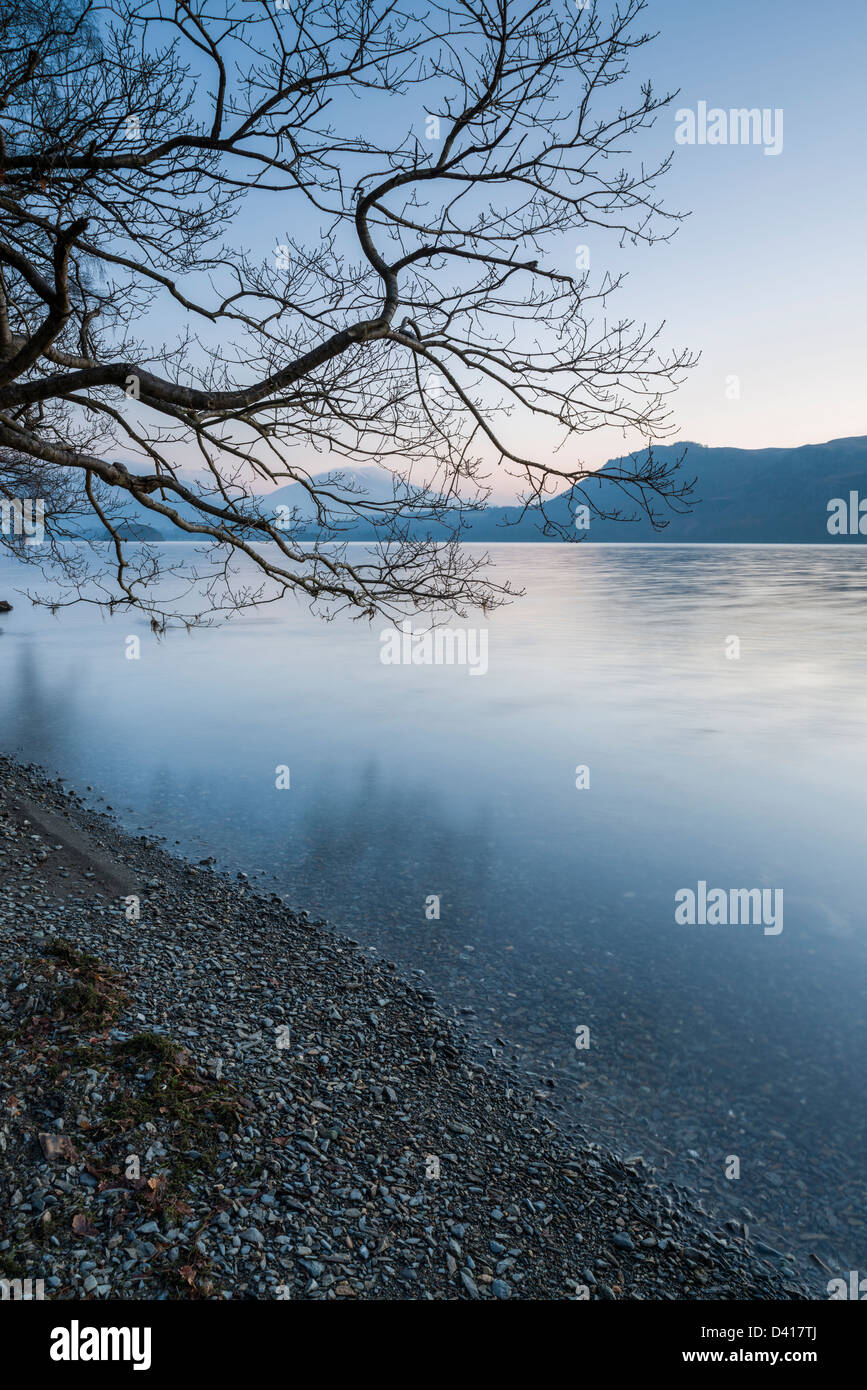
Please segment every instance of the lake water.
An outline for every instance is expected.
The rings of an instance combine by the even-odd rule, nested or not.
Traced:
[[[586,1132],[707,1192],[708,1202],[749,1221],[823,1288],[827,1278],[808,1257],[815,1250],[833,1269],[867,1268],[864,1159],[867,1112],[867,931],[864,916],[867,803],[867,555],[851,548],[502,545],[491,548],[496,564],[527,596],[487,619],[488,671],[475,676],[465,667],[383,665],[379,622],[322,624],[291,600],[218,628],[154,639],[142,620],[78,609],[54,619],[12,592],[23,580],[9,559],[0,560],[0,594],[16,604],[0,625],[0,721],[3,748],[58,773],[134,831],[153,830],[197,860],[209,855],[414,970],[492,1047],[556,1083],[552,1093]],[[783,931],[760,925],[681,925],[675,921],[675,894],[704,880],[709,888],[783,890]],[[127,635],[141,638],[140,660],[125,658]],[[590,1027],[590,1048],[574,1047],[578,1026]],[[274,786],[279,766],[290,768],[290,788]],[[589,787],[576,788],[578,766],[589,768]]]

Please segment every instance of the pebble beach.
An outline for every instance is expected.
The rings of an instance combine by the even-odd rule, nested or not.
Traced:
[[[792,1261],[752,1240],[747,1223],[718,1219],[642,1167],[562,1131],[551,1098],[505,1061],[480,1062],[459,1024],[445,1015],[420,972],[405,974],[379,954],[274,895],[168,853],[149,837],[133,838],[38,768],[0,760],[0,1278],[42,1280],[46,1299],[425,1300],[795,1300],[818,1295]]]

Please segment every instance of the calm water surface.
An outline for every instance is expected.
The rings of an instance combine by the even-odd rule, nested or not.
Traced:
[[[499,546],[491,554],[527,597],[488,619],[489,670],[481,677],[457,667],[383,666],[378,624],[320,623],[291,600],[219,628],[153,639],[144,621],[74,609],[57,619],[14,596],[23,579],[10,560],[0,561],[0,595],[16,603],[0,634],[1,746],[66,777],[82,793],[88,783],[129,829],[150,828],[198,860],[210,854],[410,968],[423,970],[437,993],[492,1046],[556,1083],[553,1094],[586,1131],[704,1190],[717,1208],[751,1212],[759,1229],[808,1275],[812,1249],[834,1268],[866,1267],[864,1154],[867,1125],[867,933],[864,916],[867,803],[867,556],[850,548]],[[674,894],[701,881],[721,888],[782,888],[784,931],[767,937],[760,926],[681,927],[674,922]],[[125,659],[125,637],[141,637],[141,660]],[[590,1026],[590,1050],[574,1049],[575,1027]],[[275,788],[277,765],[291,767],[291,790]],[[740,1157],[740,1180],[723,1177],[729,1155]],[[590,788],[575,789],[577,765],[590,767]],[[441,919],[427,920],[425,902],[439,895]],[[740,639],[740,659],[725,656],[732,635]]]

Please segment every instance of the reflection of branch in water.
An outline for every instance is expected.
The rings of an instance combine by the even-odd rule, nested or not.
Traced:
[[[81,675],[81,666],[72,660],[60,671],[52,673],[45,662],[40,660],[37,646],[22,640],[17,646],[15,663],[10,662],[7,651],[4,672],[14,671],[14,683],[8,698],[8,712],[3,721],[5,735],[10,746],[18,745],[30,756],[49,768],[63,766],[66,771],[77,756],[80,745],[80,733],[77,713],[80,703],[77,691]]]
[[[381,763],[370,758],[361,772],[354,794],[329,786],[322,787],[316,803],[298,829],[309,847],[299,860],[293,860],[291,846],[287,846],[283,863],[295,879],[334,881],[336,865],[345,879],[355,869],[358,880],[376,881],[393,891],[403,885],[415,895],[425,890],[425,876],[434,876],[442,889],[444,874],[448,880],[448,895],[461,905],[461,917],[466,922],[478,903],[488,901],[488,886],[493,870],[493,847],[489,812],[480,804],[474,819],[454,828],[454,811],[427,790],[421,781],[412,787],[383,779]]]

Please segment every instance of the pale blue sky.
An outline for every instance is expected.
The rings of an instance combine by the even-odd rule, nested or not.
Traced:
[[[828,0],[821,7],[803,0],[732,0],[650,0],[643,26],[660,36],[634,59],[633,80],[650,77],[658,91],[680,89],[680,96],[634,147],[648,158],[674,148],[674,166],[659,188],[667,206],[691,213],[670,243],[619,251],[611,238],[591,248],[594,273],[615,264],[630,271],[624,288],[609,302],[612,317],[624,315],[653,324],[666,320],[665,343],[701,351],[701,360],[673,400],[676,438],[749,448],[808,443],[867,432],[864,257],[867,196],[864,177],[867,118],[863,96],[867,32],[867,9],[851,0]],[[776,158],[753,146],[675,146],[675,112],[702,102],[722,108],[783,109],[783,149]],[[594,466],[642,441],[609,429],[576,442],[576,455]],[[550,256],[568,272],[574,267],[574,243],[590,240],[579,231]]]
[[[690,213],[671,243],[619,251],[613,238],[594,240],[579,229],[549,250],[548,264],[572,272],[576,242],[591,243],[591,272],[628,269],[626,285],[609,303],[611,318],[625,316],[653,325],[666,320],[662,344],[701,351],[701,361],[672,401],[677,438],[749,448],[796,445],[867,432],[865,400],[865,195],[864,161],[867,127],[863,97],[867,28],[866,8],[849,0],[828,0],[821,6],[784,0],[650,0],[643,27],[661,32],[634,60],[631,82],[650,77],[658,91],[680,88],[678,99],[633,146],[649,162],[674,148],[674,168],[659,187],[666,206]],[[676,112],[701,102],[709,107],[779,109],[783,112],[783,151],[769,158],[760,146],[675,146]],[[318,225],[298,203],[258,205],[255,198],[234,225],[237,239],[267,257],[287,234],[318,236]],[[575,460],[595,466],[642,442],[609,429],[576,441]],[[381,119],[370,95],[353,106],[360,129]],[[531,423],[514,423],[512,441],[519,446],[539,444]],[[326,466],[313,455],[306,461],[315,472]]]
[[[819,7],[804,0],[729,0],[724,4],[653,0],[648,10],[661,37],[643,55],[656,83],[682,89],[675,106],[766,107],[784,110],[784,146],[778,158],[753,147],[679,147],[665,189],[669,203],[693,212],[671,244],[633,253],[634,270],[621,299],[642,318],[667,320],[671,340],[702,350],[702,360],[676,398],[681,437],[712,445],[794,445],[867,432],[865,326],[865,141],[864,69],[867,50],[867,11],[850,0],[829,0]],[[740,399],[726,399],[726,377],[740,378]],[[660,120],[659,135],[673,136],[674,117]]]

